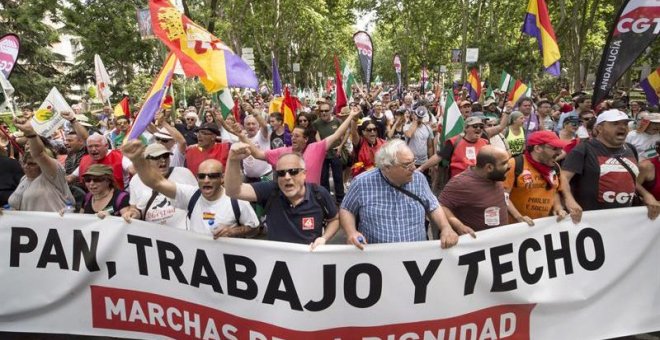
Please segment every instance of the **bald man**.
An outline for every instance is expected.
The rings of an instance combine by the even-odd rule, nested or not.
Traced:
[[[509,156],[507,152],[493,146],[488,145],[481,148],[477,155],[476,164],[460,174],[452,178],[447,184],[439,197],[440,203],[451,225],[460,234],[474,230],[478,231],[508,224],[508,218],[503,182],[509,169]]]
[[[144,184],[169,198],[176,200],[176,207],[187,210],[186,230],[211,236],[215,239],[222,237],[242,237],[256,232],[259,222],[255,213],[250,204],[246,201],[230,199],[224,192],[223,168],[221,163],[214,159],[209,159],[200,163],[197,174],[198,187],[184,184],[179,184],[167,179],[159,172],[148,164],[143,154],[145,147],[138,141],[133,140],[122,147],[124,154],[132,161],[137,172]]]

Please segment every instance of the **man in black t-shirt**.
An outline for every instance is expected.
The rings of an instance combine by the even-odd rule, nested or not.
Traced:
[[[644,193],[646,189],[636,183],[636,178],[639,173],[637,162],[637,154],[633,146],[624,142],[628,131],[629,116],[615,108],[604,112],[599,115],[596,122],[597,137],[579,144],[565,159],[561,173],[562,179],[562,189],[565,195],[567,208],[574,223],[579,223],[583,210],[611,209],[631,206],[636,192]],[[658,207],[648,206],[650,218],[654,219],[660,211]]]

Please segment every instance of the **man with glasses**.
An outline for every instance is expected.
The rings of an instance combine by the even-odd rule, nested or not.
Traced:
[[[450,168],[450,177],[453,177],[466,170],[468,167],[476,165],[477,155],[481,148],[489,144],[489,141],[481,137],[485,126],[482,118],[474,116],[466,119],[463,133],[447,140],[442,149],[437,152],[417,169],[422,172],[429,168],[438,164],[443,160],[447,160]],[[504,115],[502,119],[508,118]]]
[[[167,178],[149,162],[158,162],[159,169],[164,168],[163,159],[148,160],[144,157],[146,148],[136,141],[130,141],[121,148],[124,154],[132,160],[140,178],[146,186],[176,202],[175,208],[187,210],[186,230],[211,236],[215,239],[222,237],[237,237],[246,236],[253,233],[258,226],[259,222],[254,211],[248,202],[232,200],[224,192],[222,171],[223,165],[217,159],[207,159],[200,164],[196,175],[197,179],[197,186],[179,183]],[[164,155],[161,148],[159,152],[150,152],[151,155],[159,154]],[[157,156],[149,156],[153,158]]]
[[[383,145],[376,154],[375,159],[377,168],[364,173],[354,179],[341,206],[340,213],[340,221],[350,243],[363,250],[366,243],[386,243],[420,241],[428,240],[425,222],[427,215],[440,229],[441,248],[451,247],[458,242],[458,236],[451,227],[423,175],[415,170],[414,154],[403,140],[393,140]]]
[[[306,183],[306,177],[305,162],[300,154],[294,153],[287,153],[280,155],[275,166],[278,180],[264,182],[245,184],[242,179],[240,168],[240,162],[251,155],[251,149],[249,145],[242,143],[234,143],[231,148],[228,162],[226,178],[227,194],[231,197],[257,203],[265,207],[266,219],[269,240],[295,243],[310,244],[312,249],[329,241],[339,228],[339,223],[336,206],[328,191],[319,185]]]
[[[552,131],[540,131],[532,133],[528,138],[525,153],[509,159],[509,168],[515,171],[508,171],[504,184],[504,188],[507,194],[507,207],[509,214],[509,221],[525,222],[530,226],[534,225],[533,219],[554,215],[558,217],[558,221],[562,220],[567,214],[562,205],[560,194],[560,170],[556,162],[563,149],[569,142],[563,141]]]
[[[184,116],[185,122],[182,124],[176,124],[175,127],[184,137],[187,145],[193,145],[198,143],[197,134],[197,122],[198,118],[197,113],[189,110]]]
[[[165,196],[157,191],[147,187],[139,176],[132,176],[129,187],[130,191],[129,210],[122,215],[126,221],[130,223],[131,219],[138,219],[180,229],[185,229],[186,225],[186,211],[176,207],[176,201]],[[167,147],[160,143],[153,143],[146,147],[144,153],[144,157],[147,161],[148,166],[157,171],[165,178],[179,184],[183,184],[192,186],[196,186],[197,182],[194,175],[187,168],[181,167],[171,167],[170,161],[172,154]]]
[[[209,159],[214,159],[219,161],[224,167],[226,164],[230,143],[217,143],[216,138],[221,135],[218,126],[214,123],[205,123],[199,127],[197,134],[198,144],[188,146],[185,157],[187,167],[196,175],[202,162]]]

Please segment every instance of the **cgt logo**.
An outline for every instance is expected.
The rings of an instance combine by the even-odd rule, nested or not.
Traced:
[[[640,18],[636,19],[630,18],[622,18],[617,24],[617,31],[620,33],[626,33],[630,32],[639,33],[643,33],[654,27],[652,32],[656,35],[660,33],[660,18]]]
[[[607,191],[603,193],[603,197],[602,197],[605,202],[611,203],[626,204],[631,202],[635,195],[635,193],[630,193],[624,192],[618,193],[611,191]]]

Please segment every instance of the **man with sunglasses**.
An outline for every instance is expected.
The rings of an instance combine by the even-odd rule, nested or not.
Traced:
[[[335,197],[339,204],[344,197],[343,178],[343,167],[340,155],[340,149],[341,140],[335,140],[326,153],[326,157],[323,161],[321,176],[321,185],[330,192],[330,184],[329,180],[331,171],[335,186]],[[321,103],[319,106],[319,118],[315,120],[312,124],[318,133],[319,137],[323,140],[333,135],[341,125],[342,121],[336,118],[329,103]]]
[[[129,187],[130,191],[129,210],[122,215],[128,223],[134,218],[185,230],[186,222],[186,211],[182,209],[177,209],[175,200],[169,198],[155,190],[153,190],[145,185],[139,176],[132,176]],[[198,185],[195,177],[187,168],[181,167],[171,167],[170,161],[172,154],[162,143],[153,143],[146,147],[144,152],[144,156],[149,166],[157,171],[164,177],[176,183],[193,186]]]
[[[279,156],[275,167],[278,178],[274,181],[245,184],[240,173],[240,162],[251,155],[251,147],[243,143],[236,143],[231,146],[227,170],[227,194],[231,197],[252,202],[256,202],[265,207],[266,219],[269,240],[295,243],[310,244],[312,249],[329,241],[339,228],[339,224],[336,205],[326,189],[316,184],[306,183],[305,161],[298,153],[286,153]]]
[[[196,175],[197,179],[197,186],[178,183],[170,179],[165,178],[162,173],[148,163],[153,161],[144,159],[145,149],[139,142],[131,141],[122,146],[123,153],[133,161],[138,175],[146,186],[177,202],[174,207],[187,210],[186,230],[211,236],[215,239],[222,237],[235,237],[246,236],[253,233],[258,226],[259,222],[254,211],[248,202],[242,201],[232,201],[224,192],[222,171],[223,167],[219,160],[213,159],[208,159],[200,164]],[[158,159],[160,168],[164,168],[162,161]],[[153,154],[160,154],[160,152],[154,152]]]

